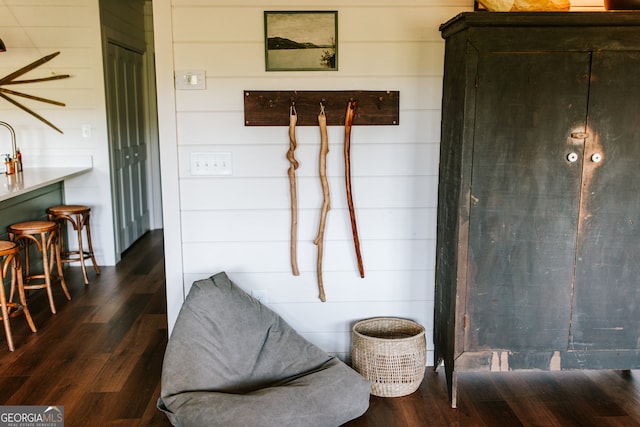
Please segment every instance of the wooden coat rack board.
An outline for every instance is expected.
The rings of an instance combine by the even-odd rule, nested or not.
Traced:
[[[298,126],[318,126],[318,115],[320,111],[320,103],[324,104],[327,121],[327,125],[344,125],[346,108],[349,100],[358,100],[358,105],[353,122],[353,126],[362,125],[399,125],[399,91],[259,91],[245,90],[244,97],[245,126],[289,126],[289,109],[293,104],[296,109]]]

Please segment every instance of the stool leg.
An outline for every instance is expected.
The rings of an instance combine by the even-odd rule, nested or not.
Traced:
[[[75,220],[78,227],[75,227],[77,233],[78,247],[78,253],[79,257],[85,285],[89,285],[89,282],[86,269],[84,256],[85,254],[83,246],[82,228],[83,224],[80,213],[75,216]]]
[[[14,351],[14,346],[13,339],[10,326],[10,322],[7,303],[5,290],[4,285],[4,280],[0,285],[0,304],[6,338],[8,346],[10,351]],[[6,271],[6,263],[10,261],[8,257],[3,262],[1,278],[3,278]]]
[[[66,226],[66,222],[63,217],[63,219],[58,218],[52,215],[48,215],[48,219],[51,221],[57,222],[59,226],[58,231],[59,232],[58,239],[58,244],[60,248],[62,254],[65,250],[65,238],[67,230]]]
[[[42,256],[44,274],[44,278],[46,286],[46,289],[49,301],[50,309],[53,314],[56,314],[56,310],[55,306],[52,292],[51,279],[51,268],[50,263],[51,261],[48,252],[51,248],[51,241],[54,232],[50,232],[52,233],[48,241],[46,237],[46,233],[40,233],[40,236],[42,244],[41,252]]]
[[[9,302],[13,302],[14,297],[15,293],[15,286],[16,282],[15,282],[13,274],[15,273],[13,267],[12,269],[12,277],[10,285],[10,291]]]
[[[71,300],[71,296],[67,288],[63,273],[61,257],[60,248],[57,242],[57,237],[58,231],[52,232],[52,237],[55,241],[55,244],[53,245],[55,253],[55,263],[57,267],[58,276],[60,281],[60,283],[67,300]]]
[[[13,235],[11,240],[15,242],[24,252],[24,257],[20,256],[20,251],[18,255],[20,257],[21,261],[20,265],[21,275],[20,279],[23,284],[23,290],[27,296],[28,294],[28,290],[24,289],[25,282],[24,284],[25,277],[27,281],[29,281],[30,273],[29,247],[30,243],[30,239],[26,238],[22,238],[18,237],[14,240]],[[12,285],[11,297],[11,301],[13,301],[15,291],[15,287]],[[22,267],[24,264],[24,270]]]
[[[12,276],[11,280],[12,284],[11,285],[13,290],[16,281],[17,283],[18,293],[20,302],[23,308],[23,312],[27,320],[27,323],[34,334],[37,330],[33,321],[32,317],[28,308],[26,298],[22,276],[22,268],[20,263],[20,259],[16,256],[13,261]]]
[[[9,301],[11,301],[12,303],[15,293],[15,282],[12,278],[11,282],[10,295]],[[15,239],[15,235],[14,235],[10,233],[9,236],[10,237],[10,241],[15,242],[18,246],[18,248],[22,247],[23,246],[21,240],[16,241]],[[20,265],[20,279],[21,283],[23,283],[22,274],[22,269],[20,261],[17,265]],[[18,254],[16,256],[18,260],[20,260],[20,251],[18,250]],[[25,256],[28,257],[28,253],[25,253]],[[28,271],[27,269],[27,273],[28,275]],[[24,293],[24,289],[23,287],[23,291]]]
[[[100,269],[95,258],[92,243],[90,225],[90,215],[91,214],[87,213],[86,218],[86,229],[88,248],[89,252],[93,265],[94,269],[96,272],[96,274],[100,274]]]
[[[29,241],[27,240],[25,241],[23,247],[24,245],[25,256],[24,261],[25,269],[25,273],[27,277],[31,275],[30,269],[30,265],[29,248],[28,250],[29,245]]]
[[[10,325],[9,315],[8,310],[5,291],[3,284],[0,288],[0,301],[1,309],[3,320],[5,333],[8,346],[10,351],[14,351],[14,345]]]

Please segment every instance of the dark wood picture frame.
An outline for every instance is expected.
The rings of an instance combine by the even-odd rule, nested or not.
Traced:
[[[264,11],[265,56],[266,71],[338,71],[338,16],[337,11]]]

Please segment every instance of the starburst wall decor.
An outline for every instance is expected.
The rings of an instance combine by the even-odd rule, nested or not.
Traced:
[[[47,77],[31,79],[15,80],[30,71],[49,61],[61,53],[55,52],[13,72],[4,77],[0,78],[0,97],[35,117],[62,134],[61,130],[43,117],[20,103],[10,96],[16,96],[60,106],[65,106],[64,103],[12,90],[6,88],[5,86],[20,84],[34,83],[62,79],[70,77],[70,75],[66,74],[55,75]]]

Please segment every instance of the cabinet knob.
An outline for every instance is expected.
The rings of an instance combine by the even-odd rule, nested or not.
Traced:
[[[592,162],[597,163],[599,163],[602,159],[602,155],[599,153],[594,153],[591,157]]]
[[[578,159],[578,154],[574,152],[572,152],[567,155],[567,160],[572,163],[576,162]]]

